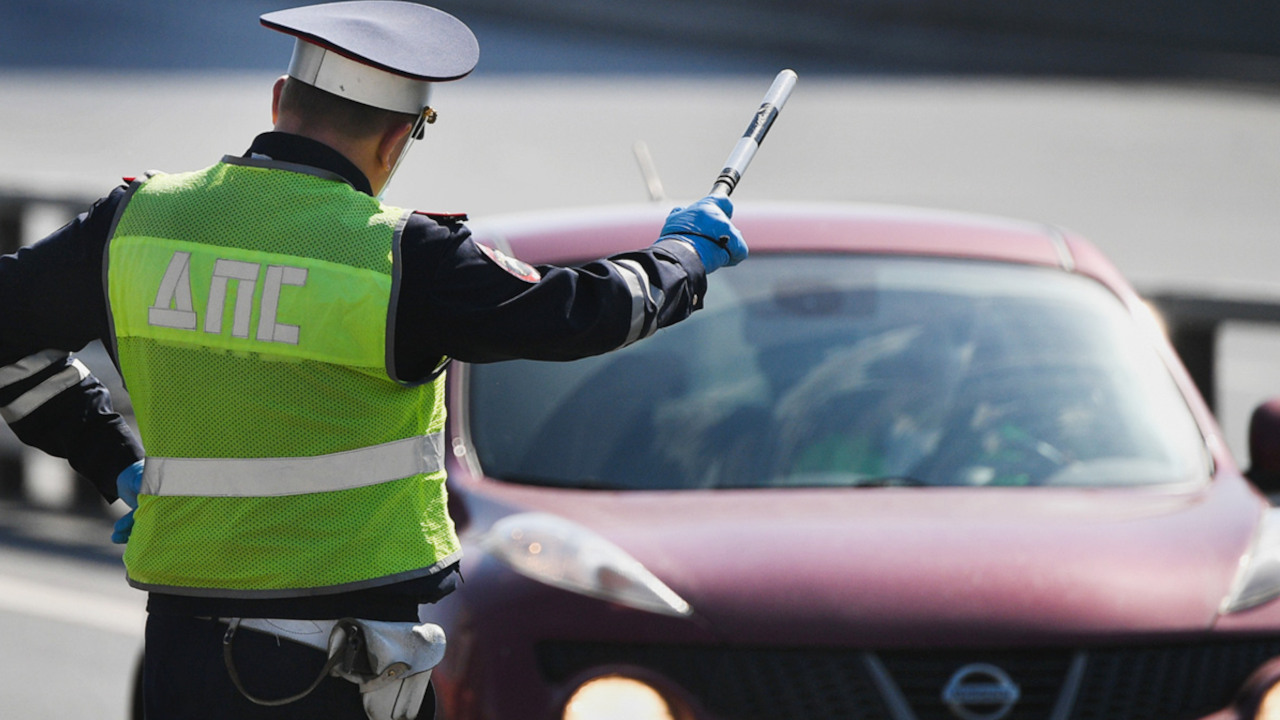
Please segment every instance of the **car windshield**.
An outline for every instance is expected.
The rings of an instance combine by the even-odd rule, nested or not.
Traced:
[[[704,311],[622,351],[569,363],[521,361],[469,366],[469,434],[485,475],[514,482],[567,487],[645,490],[782,487],[969,486],[1124,486],[1204,480],[1209,468],[1203,438],[1145,329],[1113,294],[1094,281],[1061,270],[990,262],[882,256],[761,256],[712,278]]]

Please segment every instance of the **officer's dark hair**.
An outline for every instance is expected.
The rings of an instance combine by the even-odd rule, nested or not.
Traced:
[[[414,124],[417,119],[415,115],[386,110],[358,103],[319,89],[290,77],[286,82],[281,92],[279,108],[282,113],[288,113],[310,125],[320,125],[352,138],[366,138],[383,132],[399,124]]]

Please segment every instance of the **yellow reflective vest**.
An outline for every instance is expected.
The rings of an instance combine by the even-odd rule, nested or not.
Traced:
[[[456,561],[460,549],[445,499],[443,376],[415,388],[396,382],[389,373],[396,240],[410,213],[384,205],[334,176],[256,159],[228,158],[197,173],[154,176],[134,184],[113,228],[105,268],[115,347],[148,458],[125,561],[131,585],[169,593],[215,597],[289,597],[357,590],[424,576]]]

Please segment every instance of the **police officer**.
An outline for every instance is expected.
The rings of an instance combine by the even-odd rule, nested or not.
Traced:
[[[297,38],[288,73],[273,86],[273,131],[258,136],[247,151],[198,171],[133,178],[37,245],[0,260],[0,413],[23,441],[69,460],[110,502],[120,496],[134,509],[117,524],[130,585],[149,591],[144,680],[147,718],[363,718],[358,686],[330,677],[300,700],[273,707],[249,701],[284,698],[305,689],[323,668],[326,654],[255,630],[240,630],[226,655],[229,619],[416,621],[418,605],[443,598],[456,583],[460,546],[444,504],[443,369],[450,358],[479,363],[518,358],[569,360],[620,349],[699,309],[708,273],[747,257],[727,198],[708,198],[672,211],[652,246],[577,267],[532,267],[472,241],[462,217],[424,214],[387,206],[378,199],[407,149],[436,116],[428,101],[433,84],[463,78],[479,60],[476,39],[463,23],[438,9],[396,0],[357,0],[283,10],[262,16],[263,25]],[[146,454],[116,413],[103,386],[71,354],[95,339],[104,340],[128,385]]]

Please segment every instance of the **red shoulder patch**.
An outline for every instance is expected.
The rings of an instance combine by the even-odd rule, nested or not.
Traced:
[[[489,260],[508,273],[526,282],[533,283],[540,281],[541,276],[537,269],[528,264],[481,243],[476,242],[476,246]]]
[[[446,213],[430,212],[415,210],[414,213],[425,216],[431,219],[443,222],[465,222],[469,220],[467,213]]]

